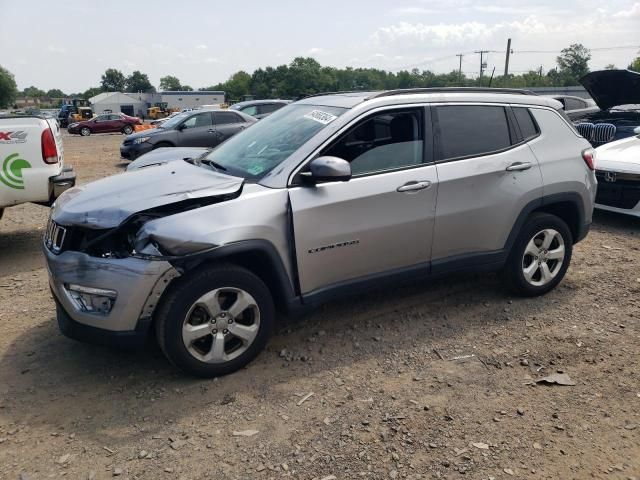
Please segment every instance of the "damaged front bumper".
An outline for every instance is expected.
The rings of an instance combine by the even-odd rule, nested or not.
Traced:
[[[68,337],[87,342],[133,347],[144,343],[156,305],[173,278],[180,275],[167,261],[151,261],[132,257],[119,259],[94,257],[80,252],[70,251],[54,254],[45,246],[43,250],[46,258],[51,290],[57,304],[57,314],[60,330]]]

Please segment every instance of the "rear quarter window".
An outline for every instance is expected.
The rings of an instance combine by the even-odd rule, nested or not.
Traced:
[[[538,127],[533,118],[529,109],[520,107],[514,107],[513,112],[523,137],[525,141],[529,140],[535,137],[540,133]]]
[[[458,158],[483,155],[509,148],[512,144],[511,135],[505,108],[501,106],[461,105],[436,106],[436,114],[439,132],[440,160],[448,160]]]

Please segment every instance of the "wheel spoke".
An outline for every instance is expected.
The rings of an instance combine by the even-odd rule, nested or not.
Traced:
[[[536,258],[539,254],[539,249],[536,245],[534,241],[534,239],[531,239],[527,245],[525,251],[525,255],[530,255]]]
[[[536,261],[532,261],[530,265],[529,266],[524,268],[523,271],[524,275],[527,280],[527,281],[532,282],[533,277],[537,271],[539,267],[538,263]]]
[[[220,296],[220,289],[214,290],[201,297],[198,304],[206,310],[210,317],[214,317],[218,315],[222,310],[220,303],[219,294]]]
[[[552,230],[544,230],[543,233],[544,236],[541,248],[545,250],[548,250],[551,245],[557,234],[558,233]]]
[[[240,317],[245,310],[250,307],[255,305],[255,301],[247,293],[243,291],[239,291],[237,294],[237,298],[233,305],[228,310],[232,317],[235,318]]]
[[[211,333],[211,329],[210,324],[206,323],[199,325],[191,325],[187,323],[183,326],[182,334],[185,345],[191,345],[195,341],[208,335]]]
[[[542,283],[545,284],[549,282],[553,277],[546,262],[544,262],[540,265],[541,279]]]
[[[244,344],[251,344],[257,335],[258,331],[258,325],[243,325],[238,323],[234,323],[227,326],[229,332],[236,337],[240,338]]]
[[[565,255],[565,249],[564,245],[560,245],[559,247],[555,249],[548,252],[547,257],[550,260],[563,260]]]
[[[219,332],[214,335],[210,351],[204,356],[203,361],[211,363],[220,363],[224,361],[226,356],[225,351],[225,342],[223,332]]]

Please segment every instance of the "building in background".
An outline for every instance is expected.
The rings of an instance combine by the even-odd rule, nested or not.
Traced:
[[[122,113],[138,117],[145,116],[148,108],[161,105],[166,108],[182,110],[186,108],[190,109],[205,105],[217,105],[225,102],[225,92],[219,91],[169,91],[165,92],[139,93],[104,92],[90,98],[89,101],[95,113],[99,114],[105,112]]]

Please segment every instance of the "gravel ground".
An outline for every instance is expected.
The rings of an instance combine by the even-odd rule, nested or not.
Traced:
[[[597,213],[590,236],[576,247],[571,267],[562,285],[544,298],[520,299],[507,294],[495,275],[460,276],[361,296],[327,306],[298,320],[283,319],[268,347],[247,369],[209,382],[186,377],[168,364],[154,344],[139,352],[125,352],[77,343],[59,335],[40,248],[40,239],[47,214],[46,208],[27,204],[8,209],[0,225],[0,479],[91,478],[166,479],[458,479],[582,479],[591,478],[640,479],[640,378],[637,361],[640,353],[640,242],[640,221],[620,216]],[[64,137],[66,162],[75,165],[81,183],[122,171],[117,148],[123,136]],[[557,372],[568,374],[574,386],[546,385],[535,381]]]

